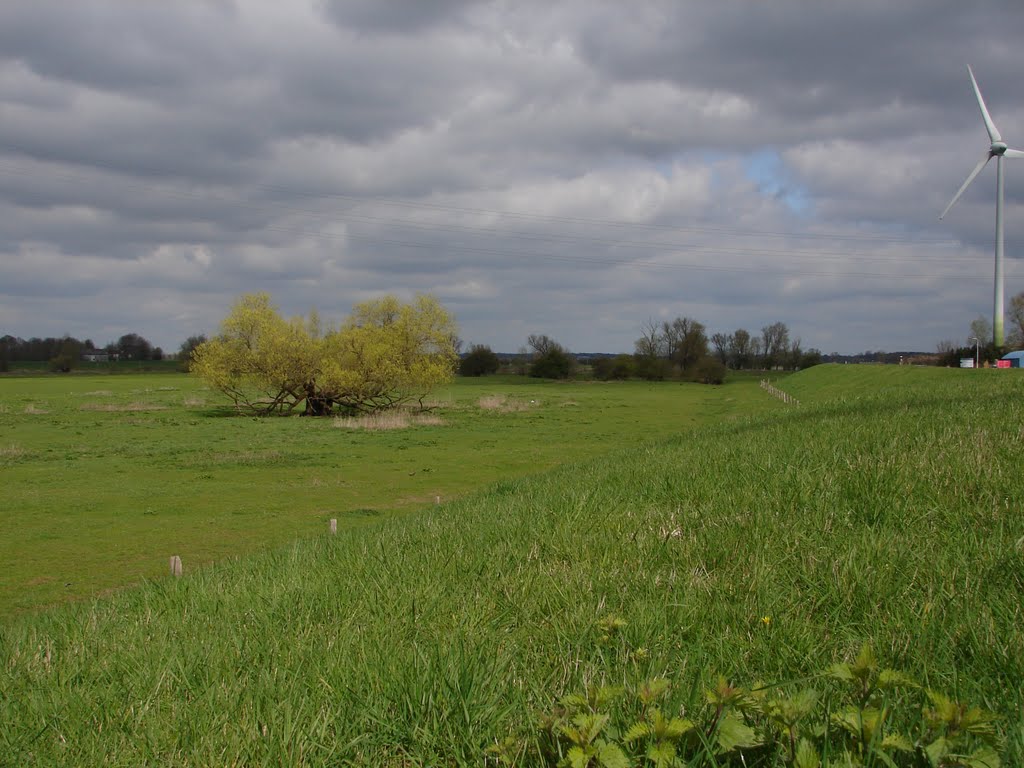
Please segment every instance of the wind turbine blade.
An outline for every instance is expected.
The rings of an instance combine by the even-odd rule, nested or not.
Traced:
[[[1002,140],[1000,134],[995,126],[987,109],[979,88],[969,64],[968,69],[974,90],[991,142],[997,142]]]
[[[968,177],[954,197],[940,216],[941,220],[949,211],[976,177],[980,173],[992,156],[991,153],[987,153],[986,155],[978,164]]]
[[[1024,151],[1013,149],[1007,149],[1003,156],[1011,158],[1024,158]]]

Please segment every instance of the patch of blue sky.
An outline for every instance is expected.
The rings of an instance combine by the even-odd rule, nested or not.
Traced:
[[[775,150],[765,149],[749,155],[745,161],[746,176],[755,183],[762,194],[781,201],[794,214],[804,216],[811,213],[811,202],[807,189],[796,182],[786,168],[779,153]]]

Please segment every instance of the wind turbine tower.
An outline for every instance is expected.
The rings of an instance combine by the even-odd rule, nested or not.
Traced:
[[[1004,238],[1003,211],[1004,187],[1003,164],[1004,158],[1024,158],[1024,151],[1009,148],[1003,140],[988,111],[970,66],[967,67],[984,123],[990,139],[990,146],[986,154],[973,170],[939,218],[942,220],[968,187],[992,158],[996,158],[997,178],[994,296],[993,321],[993,340],[996,347],[1002,347],[1004,342],[1004,297],[1003,274]]]

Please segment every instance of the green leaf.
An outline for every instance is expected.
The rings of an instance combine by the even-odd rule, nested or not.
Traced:
[[[591,687],[588,691],[588,703],[592,710],[597,711],[607,709],[623,692],[623,688],[614,686],[602,686],[598,687]]]
[[[940,737],[925,747],[925,752],[933,768],[937,768],[945,756],[950,752],[951,746],[948,740],[944,737]]]
[[[964,714],[961,721],[961,726],[965,731],[983,738],[992,738],[996,736],[996,730],[993,722],[999,717],[992,713],[984,711],[977,707],[973,707]]]
[[[914,751],[914,747],[912,741],[904,735],[900,734],[889,734],[884,737],[881,744],[881,749],[895,750],[909,753]]]
[[[861,711],[862,733],[862,737],[865,743],[873,743],[877,741],[881,735],[884,722],[888,713],[886,708],[879,709],[872,707],[866,707]]]
[[[879,688],[888,689],[903,687],[917,688],[919,685],[912,677],[902,672],[891,669],[884,669],[879,673],[878,684]]]
[[[574,712],[588,707],[588,701],[585,696],[578,694],[571,694],[562,698],[559,702],[562,706],[569,710]]]
[[[674,764],[676,757],[676,749],[671,743],[665,742],[659,742],[650,746],[647,752],[647,757],[649,761],[653,762],[656,768],[669,768]]]
[[[740,720],[732,713],[726,715],[720,720],[716,734],[719,747],[719,753],[726,753],[738,748],[749,748],[758,746],[762,743],[755,731]]]
[[[646,707],[664,695],[668,690],[670,685],[668,680],[664,678],[654,678],[644,682],[639,689],[639,696],[641,703]]]
[[[842,710],[832,714],[832,722],[845,730],[859,740],[862,733],[862,721],[860,711],[851,705]]]
[[[566,735],[575,743],[582,745],[591,743],[600,733],[611,717],[606,714],[580,714],[573,718],[573,723],[577,726],[576,739],[566,731]],[[570,731],[575,729],[565,729],[563,730]]]
[[[958,712],[958,708],[954,702],[948,697],[936,691],[929,690],[925,692],[932,705],[932,709],[925,710],[924,714],[926,718],[933,727],[944,726],[948,726],[956,720]]]
[[[569,749],[564,762],[571,768],[588,768],[590,760],[590,755],[580,747],[574,746]]]
[[[992,747],[986,746],[977,750],[963,760],[964,765],[970,768],[1000,768],[1001,764],[1001,760],[995,750]]]
[[[812,744],[806,739],[801,739],[798,745],[793,765],[794,768],[819,768],[820,764],[820,756],[814,748]]]
[[[827,676],[840,681],[851,682],[856,680],[850,665],[845,663],[838,663],[830,666],[826,672]]]
[[[668,723],[663,733],[662,738],[672,741],[676,741],[684,735],[690,732],[695,728],[694,724],[691,720],[683,718],[672,718]]]
[[[856,660],[850,668],[854,676],[862,681],[868,679],[873,675],[877,669],[877,660],[873,651],[869,644],[864,643]]]
[[[646,723],[640,722],[631,726],[627,731],[623,739],[624,742],[630,743],[646,737],[650,735],[652,731],[650,726]]]
[[[880,749],[872,748],[870,754],[888,768],[899,768],[893,759],[886,753]]]
[[[599,748],[597,756],[598,763],[605,768],[629,768],[629,761],[618,745],[614,744],[606,743]]]

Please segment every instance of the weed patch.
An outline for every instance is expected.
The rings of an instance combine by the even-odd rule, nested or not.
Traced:
[[[332,426],[343,429],[375,431],[400,430],[423,426],[442,426],[446,423],[441,417],[428,413],[414,413],[401,409],[395,409],[386,411],[353,417],[343,417],[335,418],[332,422]]]
[[[496,411],[504,413],[525,411],[538,405],[537,400],[524,401],[510,398],[506,395],[502,394],[481,397],[478,401],[478,406],[481,410],[492,411]]]

